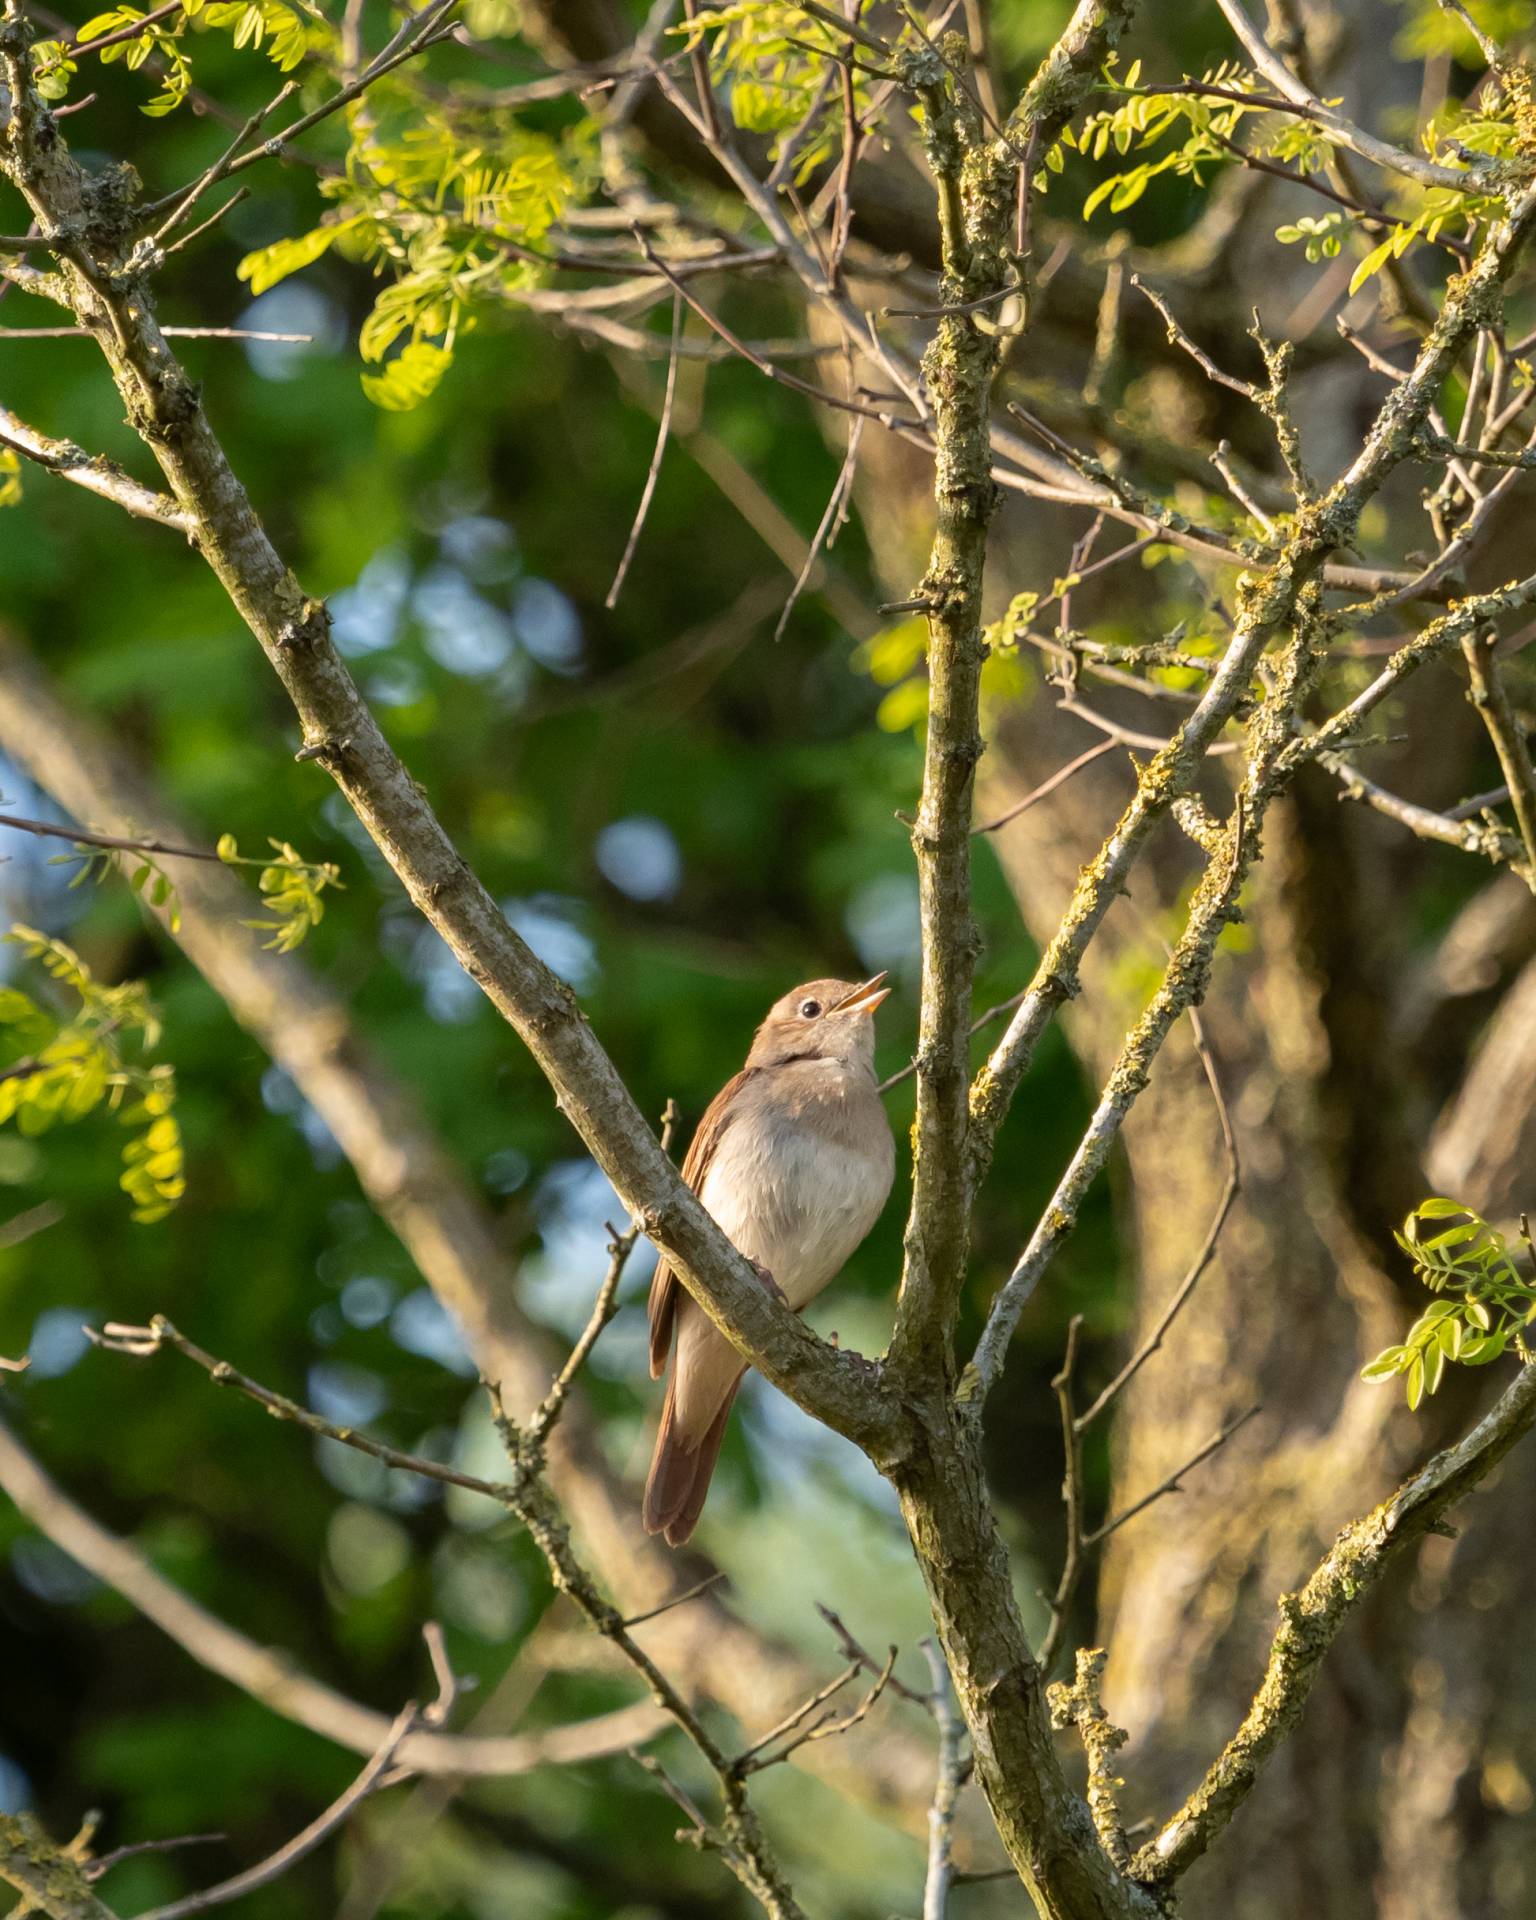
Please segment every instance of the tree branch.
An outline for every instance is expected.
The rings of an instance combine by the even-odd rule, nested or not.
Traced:
[[[1536,1423],[1536,1365],[1526,1365],[1475,1429],[1455,1446],[1439,1454],[1372,1513],[1346,1527],[1299,1594],[1285,1596],[1263,1683],[1241,1727],[1191,1796],[1136,1858],[1131,1869],[1139,1881],[1163,1887],[1179,1877],[1224,1829],[1255,1784],[1263,1768],[1299,1720],[1321,1663],[1342,1627],[1396,1558],[1435,1527],[1451,1504],[1477,1484]]]
[[[1231,640],[1198,705],[1167,746],[1141,772],[1136,793],[1097,857],[1086,866],[1069,908],[1005,1034],[971,1087],[971,1150],[974,1178],[985,1173],[996,1132],[1054,1009],[1077,992],[1079,963],[1158,821],[1191,786],[1203,759],[1250,686],[1252,672],[1274,638],[1291,626],[1304,594],[1318,581],[1328,551],[1353,540],[1362,510],[1393,470],[1407,457],[1448,373],[1503,285],[1536,218],[1536,189],[1526,187],[1512,197],[1507,214],[1491,226],[1472,266],[1453,286],[1410,371],[1390,392],[1353,463],[1325,494],[1297,509],[1292,537],[1266,573],[1247,575]],[[1055,1226],[1028,1251],[999,1297],[974,1361],[982,1392],[994,1381],[1009,1336],[1058,1230]],[[1115,1112],[1130,1084],[1109,1087],[1091,1128],[1104,1151],[1084,1145],[1099,1164],[1120,1124]],[[1277,745],[1273,774],[1286,772],[1286,746]],[[1142,1068],[1126,1054],[1120,1066],[1135,1076]],[[1071,1192],[1070,1174],[1058,1195]]]
[[[0,406],[0,446],[11,449],[49,472],[110,501],[134,515],[191,535],[193,520],[174,500],[141,484],[104,456],[93,456],[71,441],[52,438],[27,425],[7,407]]]
[[[89,250],[72,240],[63,265],[76,315],[96,333],[132,422],[154,453],[205,557],[281,679],[303,724],[304,756],[329,772],[419,908],[534,1055],[566,1114],[647,1234],[665,1251],[708,1316],[758,1370],[823,1422],[887,1462],[908,1443],[910,1424],[892,1392],[817,1337],[765,1288],[685,1186],[658,1145],[568,987],[532,954],[458,852],[420,789],[389,745],[331,639],[325,609],[305,595],[276,552],[209,423],[199,395],[160,333],[147,292],[128,297],[118,278],[126,265],[126,235]],[[14,0],[7,0],[3,51],[18,133],[5,157],[6,170],[48,232],[86,229],[84,178],[61,138],[37,139],[37,126],[47,117],[31,86],[22,22]]]
[[[371,1054],[345,1005],[300,955],[269,953],[242,923],[250,908],[237,878],[219,864],[198,862],[178,876],[179,925],[173,937],[238,1020],[289,1075],[338,1140],[368,1198],[464,1333],[483,1376],[496,1381],[517,1418],[533,1419],[560,1362],[549,1336],[520,1307],[515,1271],[481,1202],[405,1087]],[[36,662],[0,636],[0,749],[74,817],[184,845],[195,838],[110,742],[64,704]],[[605,1580],[630,1615],[645,1616],[677,1597],[672,1557],[640,1530],[638,1493],[616,1476],[580,1396],[571,1398],[547,1440],[548,1478]],[[811,1684],[808,1666],[791,1647],[761,1636],[713,1596],[659,1624],[646,1641],[667,1666],[745,1721],[803,1694]],[[900,1727],[887,1727],[881,1739],[817,1746],[805,1755],[843,1791],[884,1806],[900,1805],[913,1825],[924,1819],[930,1782],[927,1746]]]
[[[1515,711],[1496,656],[1499,636],[1495,630],[1480,629],[1463,633],[1462,650],[1468,667],[1471,702],[1480,714],[1499,759],[1524,846],[1526,878],[1536,892],[1536,773],[1524,729]]]
[[[13,1913],[35,1911],[48,1915],[51,1920],[117,1920],[117,1916],[92,1891],[81,1860],[72,1852],[55,1847],[30,1813],[14,1816],[0,1812],[0,1877],[23,1896]]]
[[[389,1731],[386,1717],[301,1672],[286,1655],[253,1641],[213,1615],[157,1571],[132,1543],[105,1530],[55,1483],[9,1429],[0,1424],[0,1485],[21,1513],[68,1555],[120,1594],[204,1668],[230,1682],[274,1712],[356,1753],[374,1753]],[[667,1724],[663,1715],[647,1702],[578,1723],[530,1734],[480,1737],[419,1730],[408,1735],[396,1758],[414,1772],[450,1776],[502,1777],[524,1773],[539,1765],[573,1763],[631,1749]]]

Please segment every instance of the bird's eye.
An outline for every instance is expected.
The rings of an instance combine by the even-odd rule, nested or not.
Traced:
[[[820,1015],[822,1011],[821,1003],[811,997],[800,1004],[800,1015],[806,1018],[814,1018]]]

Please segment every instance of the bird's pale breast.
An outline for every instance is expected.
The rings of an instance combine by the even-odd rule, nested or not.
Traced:
[[[739,1250],[768,1269],[793,1308],[805,1307],[836,1275],[875,1222],[889,1192],[894,1172],[894,1145],[870,1075],[819,1062],[765,1073],[763,1087],[743,1089],[741,1110],[725,1130],[700,1190],[703,1204]],[[785,1086],[782,1076],[793,1075],[795,1085]]]

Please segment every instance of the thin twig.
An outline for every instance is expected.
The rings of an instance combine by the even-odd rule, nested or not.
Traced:
[[[102,1350],[138,1357],[150,1357],[170,1347],[201,1367],[216,1384],[230,1386],[275,1416],[295,1423],[319,1437],[330,1439],[373,1457],[388,1466],[465,1489],[505,1503],[511,1490],[508,1485],[465,1474],[441,1463],[397,1449],[351,1428],[329,1422],[300,1404],[264,1386],[201,1349],[159,1314],[144,1326],[107,1322],[100,1330],[85,1327],[86,1335]]]
[[[859,447],[865,422],[860,416],[850,417],[846,452],[825,510],[806,552],[805,559],[779,617],[773,636],[775,644],[781,639],[797,603],[815,569],[823,546],[829,546],[850,498],[857,465]]]
[[[1214,1453],[1261,1409],[1255,1404],[1229,1421],[1209,1440],[1178,1468],[1149,1492],[1083,1538],[1084,1549],[1094,1547],[1168,1493],[1182,1490],[1182,1478]]]
[[[228,1838],[225,1833],[203,1833],[148,1840],[124,1845],[91,1859],[83,1865],[84,1878],[93,1882],[99,1879],[124,1860],[145,1854],[174,1851],[193,1846],[222,1843]]]
[[[609,611],[615,606],[620,595],[654,495],[670,430],[676,388],[680,346],[683,329],[683,305],[680,291],[674,291],[670,354],[656,441],[639,503],[620,562],[604,603]]]
[[[1013,1012],[1025,996],[1027,989],[989,1008],[971,1022],[967,1037],[972,1038],[999,1019]],[[917,1069],[914,1060],[879,1084],[878,1090],[882,1095],[914,1075]]]
[[[191,184],[150,237],[150,248],[162,249],[168,236],[194,208],[203,195],[227,175],[246,140],[257,131],[266,119],[298,91],[298,81],[289,81],[263,106],[250,116],[220,156]]]
[[[1066,1549],[1057,1587],[1050,1601],[1050,1619],[1038,1661],[1043,1672],[1049,1671],[1059,1647],[1082,1570],[1085,1539],[1082,1511],[1081,1423],[1075,1418],[1073,1380],[1082,1316],[1074,1314],[1069,1322],[1064,1362],[1050,1384],[1057,1397],[1064,1458],[1062,1493],[1066,1523]]]
[[[753,1743],[741,1751],[732,1762],[733,1769],[740,1773],[752,1770],[750,1762],[774,1741],[800,1727],[804,1720],[849,1684],[862,1670],[855,1660],[838,1676],[818,1689]]]
[[[111,850],[220,863],[220,856],[214,850],[185,847],[153,839],[138,840],[128,837],[114,836],[19,816],[0,814],[0,827],[67,841],[73,844]]]
[[[631,1629],[669,1612],[710,1590],[729,1576],[723,1571],[718,1570],[688,1589],[645,1611],[625,1617],[622,1623],[626,1629]]]
[[[1116,749],[1119,743],[1112,739],[1106,739],[1082,753],[993,819],[972,827],[973,835],[992,833],[1018,817],[1055,791],[1088,765]]]
[[[1147,1361],[1160,1349],[1171,1325],[1188,1300],[1209,1264],[1241,1186],[1241,1168],[1234,1126],[1198,1008],[1190,1008],[1191,1035],[1214,1100],[1223,1141],[1227,1172],[1223,1189],[1202,1245],[1149,1337],[1075,1422],[1079,1435],[1101,1415]]]
[[[818,1600],[815,1605],[817,1611],[832,1630],[847,1657],[858,1662],[861,1670],[872,1675],[878,1675],[885,1671],[890,1662],[878,1662],[852,1634],[838,1614]],[[930,1696],[912,1689],[895,1677],[893,1672],[887,1682],[889,1689],[899,1697],[913,1704],[927,1706]]]
[[[165,326],[159,330],[167,338],[211,339],[300,344],[314,344],[314,334],[231,327]],[[94,336],[86,329],[78,326],[0,328],[0,342],[45,339],[93,340]],[[204,229],[198,228],[176,245],[185,245]],[[235,203],[232,199],[215,219]]]
[[[384,1741],[360,1775],[335,1802],[313,1822],[264,1861],[222,1883],[139,1916],[139,1920],[175,1920],[225,1904],[278,1879],[344,1825],[358,1806],[378,1785],[393,1763],[395,1753],[419,1720],[417,1706],[411,1702],[396,1717]]]
[[[923,1920],[945,1920],[948,1894],[954,1877],[952,1844],[955,1813],[963,1778],[962,1752],[964,1725],[956,1709],[948,1668],[941,1650],[931,1637],[918,1642],[929,1668],[932,1684],[930,1704],[939,1737],[939,1752],[934,1794],[929,1813],[929,1839],[923,1901]]]
[[[1516,713],[1496,657],[1498,633],[1490,628],[1466,633],[1461,645],[1468,669],[1472,703],[1479,713],[1497,754],[1524,845],[1529,882],[1536,891],[1536,772],[1524,730]]]
[[[1258,390],[1250,383],[1224,371],[1183,331],[1164,298],[1143,281],[1134,271],[1130,276],[1130,284],[1145,295],[1164,320],[1170,342],[1178,346],[1196,362],[1211,381],[1239,394],[1250,401],[1257,402]]]

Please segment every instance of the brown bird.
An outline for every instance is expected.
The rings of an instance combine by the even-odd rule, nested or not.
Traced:
[[[894,1174],[894,1144],[874,1075],[874,1012],[889,993],[883,972],[862,984],[826,979],[805,983],[777,1001],[756,1033],[745,1067],[727,1083],[706,1111],[683,1162],[682,1177],[734,1245],[797,1313],[834,1278],[871,1229],[888,1195]],[[677,1547],[690,1537],[701,1513],[730,1410],[747,1365],[686,1292],[663,1257],[653,1279],[649,1303],[651,1375],[662,1375],[675,1337],[676,1351],[645,1495],[644,1526]]]

